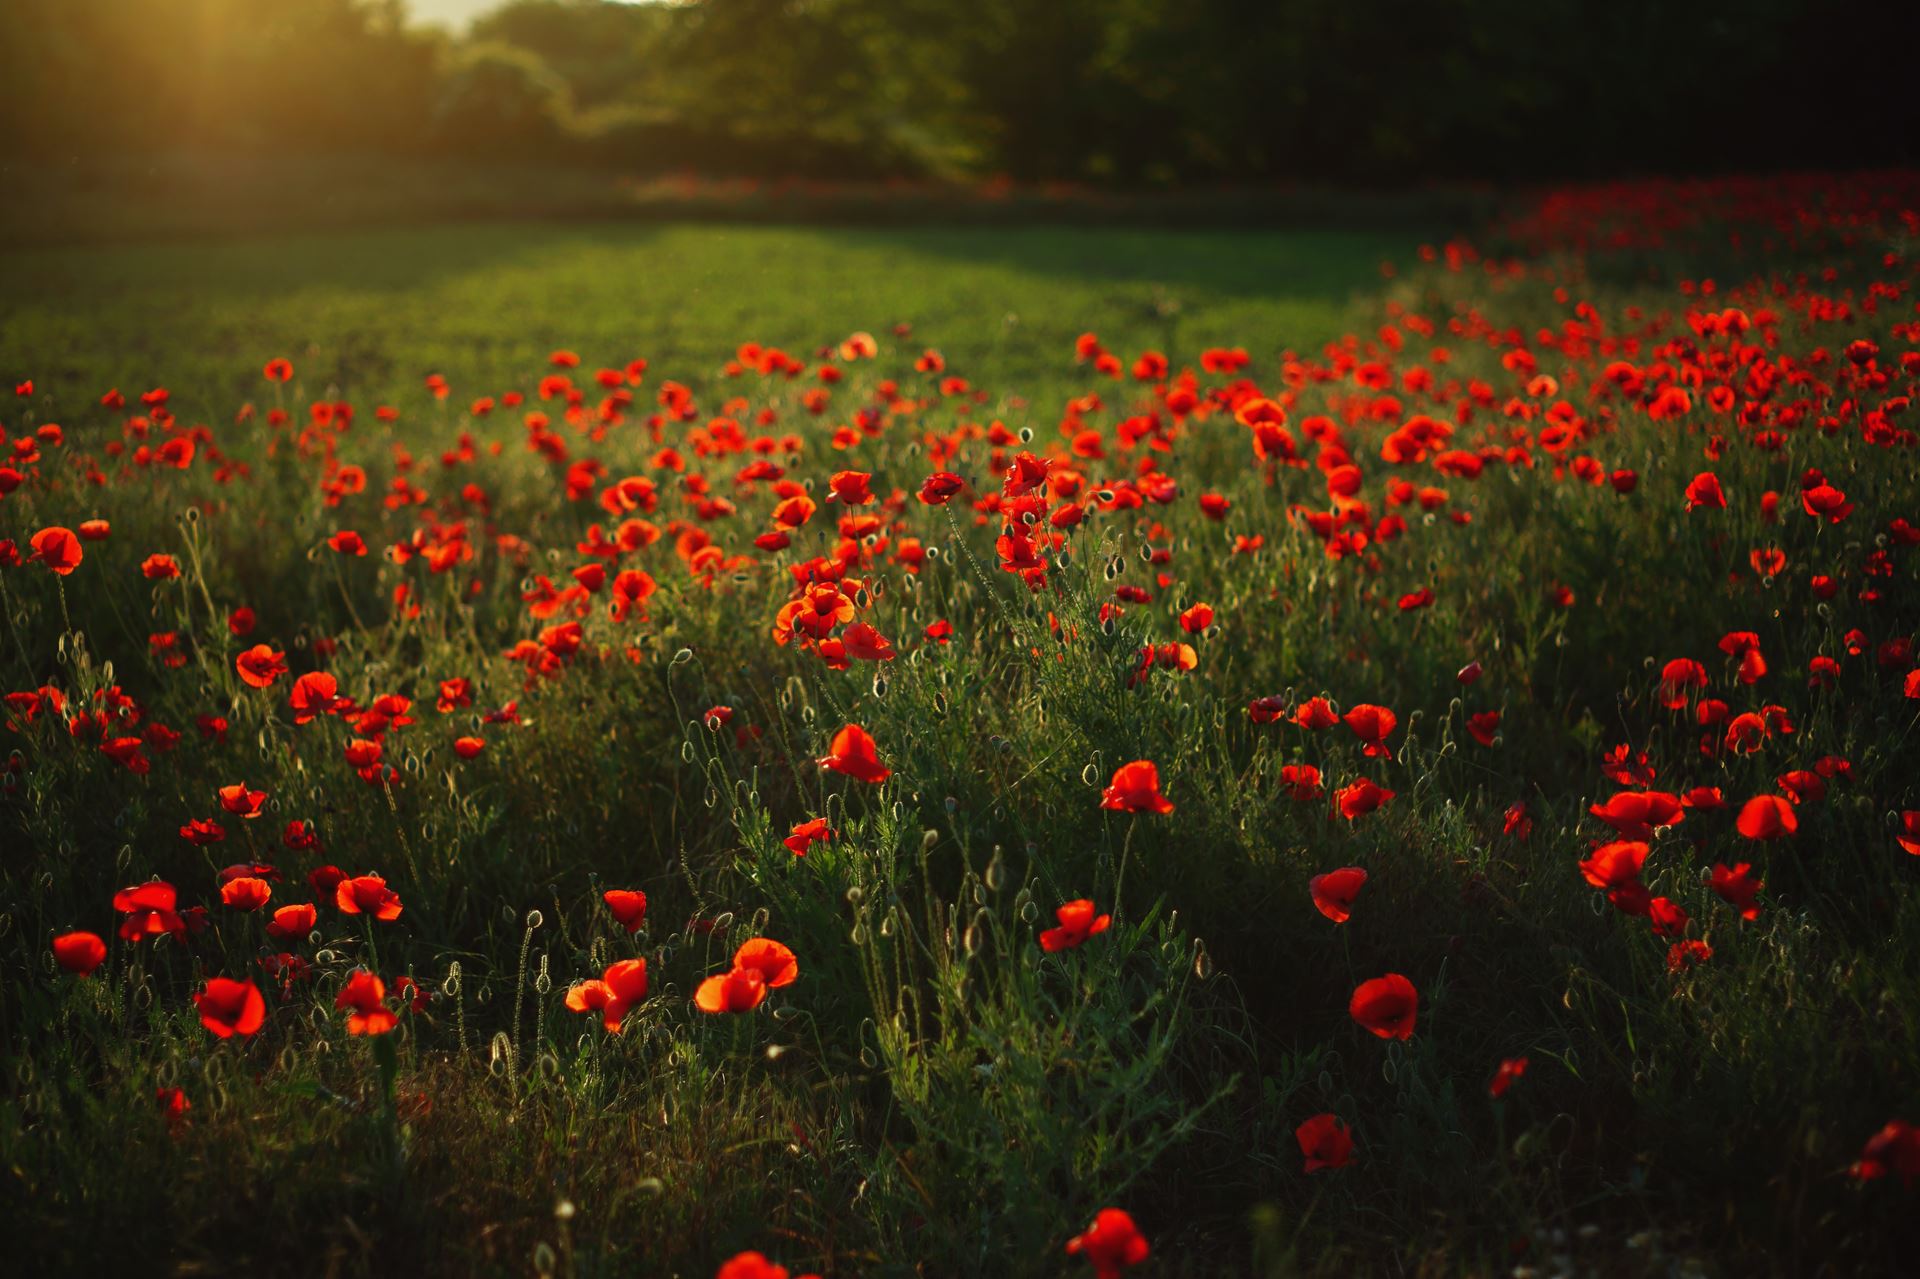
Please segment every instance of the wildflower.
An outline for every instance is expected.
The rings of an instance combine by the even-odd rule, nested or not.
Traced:
[[[1174,805],[1161,794],[1157,766],[1151,760],[1139,760],[1120,766],[1115,772],[1108,787],[1103,791],[1100,808],[1133,813],[1148,812],[1165,815],[1174,811]]]
[[[1851,1175],[1860,1181],[1872,1180],[1890,1173],[1900,1176],[1904,1188],[1911,1188],[1915,1180],[1920,1178],[1920,1127],[1899,1118],[1891,1120],[1865,1143],[1860,1157],[1849,1169]]]
[[[1332,1113],[1323,1113],[1311,1117],[1297,1127],[1295,1136],[1305,1160],[1305,1173],[1310,1174],[1323,1170],[1344,1168],[1350,1162],[1354,1143],[1350,1129]]]
[[[1753,875],[1750,863],[1741,862],[1732,868],[1717,862],[1712,869],[1709,882],[1712,891],[1735,908],[1743,919],[1751,921],[1757,918],[1761,910],[1756,900],[1765,883]]]
[[[1390,748],[1386,744],[1386,738],[1390,736],[1397,726],[1397,716],[1388,708],[1362,703],[1352,708],[1342,717],[1343,721],[1364,744],[1363,754],[1369,757],[1393,758]]]
[[[119,930],[119,937],[130,942],[165,934],[181,937],[185,935],[186,927],[180,915],[176,913],[177,893],[172,885],[159,880],[121,890],[115,894],[112,904],[115,910],[127,915]]]
[[[826,817],[817,817],[796,824],[782,842],[796,857],[805,856],[813,843],[831,841],[836,834],[829,826]]]
[[[380,978],[364,970],[355,970],[334,1000],[336,1009],[350,1012],[345,1026],[349,1035],[380,1035],[388,1033],[397,1025],[397,1015],[385,1006],[386,986]]]
[[[1404,975],[1390,974],[1361,983],[1353,992],[1349,1008],[1351,1017],[1369,1032],[1383,1039],[1410,1039],[1413,1033],[1418,1003],[1418,994],[1412,983]]]
[[[780,943],[764,938],[746,942],[736,951],[732,967],[728,972],[707,977],[696,989],[694,1003],[700,1010],[710,1013],[734,1013],[750,1011],[764,1001],[768,990],[791,984],[798,976],[797,960],[792,951]]]
[[[626,1013],[645,996],[648,988],[647,968],[645,959],[636,958],[616,962],[605,969],[601,978],[580,982],[570,988],[565,998],[565,1007],[574,1012],[598,1011],[602,1013],[603,1026],[610,1033],[619,1033]]]
[[[1145,1261],[1150,1251],[1148,1243],[1138,1230],[1131,1216],[1118,1208],[1101,1209],[1086,1230],[1068,1241],[1064,1249],[1068,1255],[1084,1256],[1093,1267],[1095,1279],[1118,1279],[1123,1270]]]
[[[298,677],[291,688],[289,700],[297,726],[312,722],[317,716],[326,714],[333,710],[339,700],[337,696],[338,685],[335,677],[324,672],[309,672]]]
[[[243,782],[218,788],[218,800],[223,810],[242,819],[256,819],[262,811],[266,796],[264,791],[249,790]]]
[[[1755,840],[1769,840],[1784,835],[1793,835],[1798,828],[1798,819],[1790,802],[1785,798],[1775,795],[1760,795],[1748,800],[1742,807],[1736,820],[1736,828],[1743,837]]]
[[[259,988],[251,981],[240,981],[224,977],[214,977],[194,999],[203,1026],[216,1037],[250,1036],[256,1033],[264,1023],[266,1006]]]
[[[290,941],[308,934],[316,927],[318,915],[316,907],[310,903],[298,903],[280,907],[275,910],[265,929],[269,937],[279,941]]]
[[[1677,973],[1711,960],[1713,953],[1712,948],[1703,940],[1677,941],[1670,947],[1667,958],[1667,968],[1670,973]]]
[[[267,688],[288,671],[285,654],[265,644],[258,644],[240,653],[236,659],[236,669],[243,681],[254,688]]]
[[[1106,914],[1096,915],[1093,900],[1079,899],[1060,906],[1056,912],[1059,927],[1043,930],[1038,937],[1043,950],[1050,953],[1080,946],[1091,937],[1107,930],[1111,923],[1111,916]]]
[[[716,1273],[715,1279],[789,1279],[788,1268],[773,1263],[761,1253],[756,1251],[747,1251],[738,1254],[723,1264]],[[800,1275],[795,1279],[819,1279],[818,1275]]]
[[[59,526],[49,526],[33,534],[29,541],[33,553],[30,558],[41,561],[51,572],[63,577],[71,574],[82,561],[84,554],[79,538],[69,529]]]
[[[1467,728],[1470,735],[1482,746],[1492,747],[1495,743],[1501,718],[1500,711],[1487,711],[1470,715],[1467,720]]]
[[[1314,905],[1323,915],[1337,924],[1346,922],[1350,916],[1352,904],[1368,877],[1366,870],[1356,867],[1345,867],[1314,876],[1309,883],[1309,889]]]
[[[91,975],[106,959],[107,949],[103,940],[92,932],[76,931],[56,936],[52,942],[52,952],[58,965],[63,969],[82,977]]]
[[[819,766],[870,784],[884,783],[891,775],[891,769],[880,762],[875,741],[865,729],[856,724],[848,724],[835,733],[831,741],[828,754],[818,759]]]
[[[639,890],[615,890],[607,890],[603,895],[603,899],[616,921],[630,934],[638,932],[644,923],[647,907],[647,896]]]
[[[345,914],[368,914],[381,921],[397,920],[402,911],[402,904],[398,895],[388,888],[383,877],[369,874],[340,880],[336,889],[335,899],[337,907]]]
[[[1526,1073],[1530,1060],[1524,1056],[1514,1058],[1504,1059],[1499,1063],[1493,1078],[1488,1085],[1489,1096],[1496,1099],[1502,1098],[1512,1085]]]
[[[1396,796],[1396,792],[1380,787],[1370,779],[1362,778],[1335,792],[1335,800],[1342,815],[1350,821],[1375,811]]]
[[[265,879],[249,876],[233,878],[222,886],[221,895],[223,903],[235,909],[248,912],[257,911],[268,902],[272,889]]]

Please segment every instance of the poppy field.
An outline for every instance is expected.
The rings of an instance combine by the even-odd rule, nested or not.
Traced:
[[[715,1277],[1898,1274],[1911,1268],[1920,1183],[1920,178],[1900,174],[1624,183],[1517,194],[1470,232],[465,227],[237,244],[67,250],[7,260],[0,330],[0,1210],[42,1274],[127,1264],[175,1274],[503,1274]]]

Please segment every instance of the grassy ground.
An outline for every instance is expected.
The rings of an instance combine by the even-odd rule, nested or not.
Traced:
[[[1899,219],[1853,211],[1797,245],[1640,246],[1573,256],[1558,229],[1508,269],[1420,261],[1407,234],[476,225],[200,244],[16,252],[0,258],[0,374],[35,385],[0,415],[10,434],[58,421],[0,508],[0,539],[109,518],[72,575],[0,568],[4,691],[62,690],[7,706],[0,1021],[6,1047],[0,1206],[53,1274],[124,1259],[128,1237],[179,1273],[707,1274],[743,1248],[828,1276],[1089,1274],[1063,1247],[1104,1206],[1125,1207],[1153,1244],[1144,1275],[1896,1273],[1913,1244],[1910,1189],[1848,1174],[1871,1134],[1912,1111],[1920,1049],[1920,865],[1893,838],[1913,807],[1915,554],[1892,520],[1920,520],[1912,439],[1870,442],[1865,421],[1914,381],[1898,317],[1806,303],[1911,281]],[[1616,834],[1588,810],[1620,790],[1689,793],[1685,819],[1647,834],[1646,887],[1689,916],[1663,936],[1584,881],[1577,863]],[[883,663],[770,637],[812,556],[899,653]],[[1032,588],[1001,568],[1005,466],[1021,448],[1051,460],[1041,511],[1082,503]],[[790,945],[801,974],[751,1013],[705,1014],[689,999],[752,936]],[[356,968],[417,979],[427,997],[385,1038],[349,1034],[334,1000]],[[179,939],[119,941],[114,891],[160,876],[207,917]],[[272,863],[272,905],[316,901],[316,926],[280,940],[221,898],[222,867]],[[1397,711],[1385,758],[1342,725],[1320,733],[1249,712],[1320,696]],[[650,985],[616,1034],[564,1006],[570,986],[644,957]],[[257,980],[269,1010],[257,1035],[211,1038],[191,998],[218,975]],[[1788,838],[1747,839],[1734,812],[1816,766],[1831,774]],[[1356,984],[1392,971],[1420,992],[1412,1037],[1377,1038],[1349,1013]],[[289,682],[318,669],[364,709],[383,693],[409,697],[411,724],[330,713],[296,724]],[[626,518],[663,536],[607,560],[609,584],[579,605],[537,603]],[[391,923],[341,912],[309,876],[323,866],[384,875],[405,906]],[[780,494],[740,470],[770,460],[821,503],[785,549],[755,547]],[[1487,467],[1381,453],[1391,431],[1420,413],[1445,418]],[[1284,404],[1301,466],[1260,461],[1237,417],[1260,390]],[[1131,759],[1156,760],[1171,815],[1103,809],[1102,788]],[[867,727],[893,776],[874,785],[817,766],[842,724]],[[137,455],[170,435],[134,398],[164,384],[180,426],[208,425],[186,470]],[[1325,1112],[1352,1126],[1348,1166],[1306,1173],[1296,1128]],[[1395,791],[1379,811],[1348,819],[1281,769]],[[1076,897],[1112,914],[1110,929],[1054,954],[1035,938]],[[1702,882],[1715,863],[1753,862],[1766,885],[1750,921]],[[1314,909],[1308,880],[1347,865],[1369,874],[1345,924]],[[871,472],[877,528],[841,527],[828,476]],[[109,939],[92,977],[59,972],[48,942],[74,928]],[[1799,490],[1817,465],[1855,505],[1838,525],[1802,514]],[[1755,752],[1727,747],[1696,701],[1764,715]],[[1785,316],[1746,335],[1700,334],[1688,319],[1732,305]],[[1711,682],[1675,711],[1658,697],[1663,663],[1689,657]],[[240,678],[235,655],[265,639],[292,668],[263,690]],[[725,369],[747,341],[791,351],[804,376]],[[659,583],[642,609],[609,615],[611,578],[633,567]],[[591,373],[648,359],[631,405],[607,404]],[[1751,630],[1771,671],[1748,684],[1721,637]],[[630,934],[601,901],[607,888],[647,893],[646,924]],[[259,819],[223,813],[217,788],[242,781],[268,796]],[[944,509],[912,496],[936,468],[972,482]],[[1765,435],[1794,400],[1842,425]],[[1688,513],[1688,481],[1711,468],[1729,505]],[[1117,380],[1074,358],[1087,330],[1122,360]],[[816,815],[837,833],[796,858],[781,837]],[[687,386],[694,408],[651,422],[668,379]],[[1675,285],[1709,260],[1720,280],[1709,303]],[[872,359],[821,353],[858,329],[877,336]],[[99,748],[117,734],[142,738],[140,773]],[[1762,355],[1806,374],[1771,391],[1753,373]],[[556,372],[584,390],[580,414],[540,388]],[[469,678],[473,704],[438,710],[440,680]],[[657,486],[636,510],[616,510],[623,476]],[[1202,369],[1202,352],[1237,345],[1245,371]],[[1669,969],[1678,939],[1708,942],[1712,958]],[[1881,344],[1871,368],[1833,355],[1861,336]],[[1816,654],[1842,663],[1832,689],[1808,686]],[[1526,1075],[1491,1098],[1498,1063],[1525,1057]],[[1692,390],[1685,410],[1648,412],[1667,384]],[[1168,374],[1127,372],[1145,349],[1171,356]],[[288,846],[289,819],[313,823],[320,847]],[[178,1086],[192,1109],[169,1120],[154,1096]],[[340,529],[364,535],[366,558],[328,549]],[[221,823],[219,844],[181,837],[193,818]],[[153,552],[177,557],[179,578],[142,575]],[[1200,408],[1169,406],[1187,368]],[[1467,716],[1501,713],[1483,745]]]
[[[884,334],[903,321],[994,390],[1051,406],[1070,393],[1077,370],[1059,354],[1097,320],[1121,348],[1260,343],[1309,349],[1338,335],[1387,256],[1407,250],[1407,235],[1330,230],[1279,234],[1042,228],[849,230],[596,224],[471,225],[202,243],[32,250],[0,255],[0,351],[45,383],[72,395],[170,385],[186,415],[223,416],[239,398],[257,398],[262,349],[299,360],[303,383],[317,392],[332,384],[367,402],[419,400],[422,377],[440,372],[468,399],[506,388],[562,345],[620,364],[641,355],[679,379],[709,380],[742,341],[782,345],[802,355],[859,328]]]

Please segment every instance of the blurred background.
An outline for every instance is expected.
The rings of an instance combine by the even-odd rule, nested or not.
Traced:
[[[7,0],[0,52],[0,152],[19,221],[22,200],[56,225],[72,207],[127,191],[148,218],[171,196],[236,200],[251,209],[278,192],[274,216],[356,200],[501,200],[499,174],[540,170],[544,205],[609,200],[607,180],[981,185],[1011,190],[1065,183],[1097,192],[1170,192],[1312,183],[1354,187],[1734,171],[1822,170],[1909,165],[1920,142],[1920,96],[1904,90],[1920,32],[1920,5],[1840,8],[1819,0],[1677,3],[1655,0],[642,0]]]

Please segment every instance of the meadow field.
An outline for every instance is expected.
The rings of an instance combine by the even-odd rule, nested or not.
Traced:
[[[1001,225],[843,227],[615,220],[475,221],[0,249],[0,1209],[24,1272],[833,1277],[1907,1274],[1920,1240],[1920,526],[1920,176],[1885,174],[1631,183],[1514,193],[1471,228],[1329,221],[1277,230]]]

